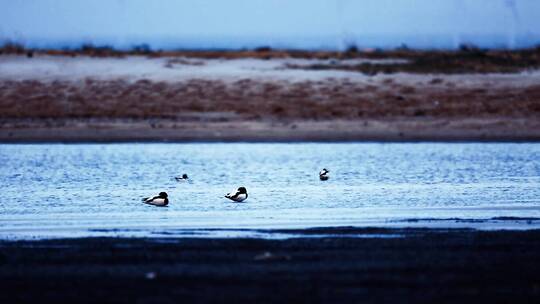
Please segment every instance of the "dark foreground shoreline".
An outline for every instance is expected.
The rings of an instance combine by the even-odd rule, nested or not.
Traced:
[[[111,238],[92,238],[27,241],[0,241],[0,303],[58,302],[153,303],[202,302],[266,302],[393,303],[414,302],[437,303],[537,303],[540,299],[540,230],[518,231],[480,231],[470,230],[330,228],[304,231],[303,237],[283,240],[183,238],[179,239]],[[309,238],[315,234],[331,234],[331,237]],[[352,237],[360,235],[373,237]]]

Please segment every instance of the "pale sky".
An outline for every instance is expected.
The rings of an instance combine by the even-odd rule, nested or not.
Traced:
[[[268,45],[276,47],[341,48],[348,43],[354,43],[362,47],[398,46],[402,43],[423,47],[453,47],[465,42],[488,46],[512,46],[535,45],[540,43],[540,1],[534,0],[213,0],[0,0],[0,41],[12,40],[31,46],[44,46],[75,45],[86,42],[124,47],[146,42],[153,47],[168,48],[187,46],[236,48]]]

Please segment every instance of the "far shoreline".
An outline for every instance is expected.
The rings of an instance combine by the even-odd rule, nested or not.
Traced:
[[[334,59],[318,53],[292,54],[263,50],[247,54],[237,53],[229,60],[217,59],[230,53],[206,53],[182,54],[188,57],[148,57],[136,56],[101,58],[78,56],[33,54],[31,58],[18,55],[0,55],[0,142],[324,142],[376,141],[385,142],[461,141],[504,142],[540,141],[540,70],[531,60],[540,62],[540,49],[513,52],[466,50],[451,54],[409,51],[382,52],[376,54],[357,52]]]
[[[33,122],[34,126],[0,127],[0,143],[88,143],[173,142],[183,143],[198,142],[283,142],[287,143],[302,142],[504,142],[540,142],[540,120],[534,119],[489,119],[461,120],[433,119],[416,120],[400,119],[402,120],[325,121],[266,122],[254,121],[242,121],[218,123],[203,123],[199,122],[185,123],[155,120],[126,122],[112,120],[108,122],[92,123],[81,121],[62,123],[66,126],[45,127],[43,122]]]

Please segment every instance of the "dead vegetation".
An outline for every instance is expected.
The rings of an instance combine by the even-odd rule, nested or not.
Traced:
[[[161,118],[185,120],[209,117],[216,121],[243,120],[316,120],[341,119],[351,120],[371,118],[418,117],[450,118],[513,117],[540,117],[540,85],[521,87],[495,87],[487,90],[483,87],[459,87],[447,86],[436,77],[421,85],[413,86],[385,81],[368,85],[364,83],[345,80],[306,81],[296,82],[243,79],[230,83],[215,80],[195,79],[174,83],[141,80],[134,82],[122,80],[98,80],[41,82],[36,80],[0,82],[0,118],[129,118],[138,119]],[[200,112],[206,115],[189,115]],[[218,113],[230,113],[225,116]]]
[[[376,53],[365,56],[372,59],[387,58],[392,58],[407,59],[406,63],[362,63],[354,65],[337,62],[309,64],[310,65],[287,64],[288,68],[315,70],[340,70],[360,72],[368,75],[385,74],[391,74],[399,72],[423,74],[429,73],[438,74],[462,74],[509,73],[513,73],[540,68],[540,48],[516,51],[496,50],[464,49],[457,51],[394,51],[384,52],[384,56]]]

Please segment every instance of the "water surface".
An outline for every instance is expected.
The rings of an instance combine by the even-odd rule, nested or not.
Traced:
[[[540,143],[256,143],[136,144],[0,144],[0,184],[3,190],[0,205],[0,238],[15,238],[114,235],[156,236],[215,235],[233,236],[256,234],[242,229],[302,228],[332,226],[390,226],[469,227],[487,229],[537,229],[540,224]],[[170,207],[160,208],[140,203],[142,197],[156,194],[166,190],[171,200]],[[239,186],[246,186],[250,195],[245,204],[231,203],[222,196]],[[319,181],[317,172],[324,167],[331,171],[331,179],[325,182]],[[191,178],[190,182],[180,184],[172,177],[186,172]]]

